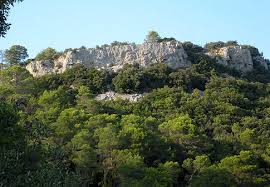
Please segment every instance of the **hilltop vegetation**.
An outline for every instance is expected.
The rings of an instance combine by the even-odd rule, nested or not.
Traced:
[[[117,73],[108,72],[104,70],[88,69],[79,65],[61,74],[53,74],[35,78],[21,65],[13,65],[0,71],[0,186],[139,186],[152,187],[163,186],[219,187],[228,186],[268,186],[270,179],[270,97],[269,72],[258,67],[252,72],[245,74],[218,64],[212,59],[200,53],[203,49],[191,43],[183,44],[194,64],[188,69],[172,70],[164,64],[157,64],[144,68],[134,65],[127,65]],[[113,90],[120,93],[147,93],[142,99],[135,103],[121,100],[111,101],[98,101],[94,99],[95,95],[109,90]],[[47,50],[49,54],[56,54],[51,50]]]
[[[16,45],[5,51],[5,60],[9,63],[0,68],[0,187],[30,186],[65,186],[142,187],[236,187],[270,187],[270,74],[269,69],[261,66],[267,62],[259,50],[252,46],[241,46],[249,50],[253,65],[252,71],[242,72],[217,63],[217,59],[206,56],[207,52],[230,46],[240,46],[236,41],[216,42],[207,44],[203,47],[186,42],[182,45],[193,65],[187,69],[172,69],[165,64],[156,63],[143,68],[136,64],[126,65],[117,73],[93,68],[88,69],[81,65],[77,65],[61,74],[50,74],[40,77],[33,77],[24,67],[30,61],[25,60],[28,56],[26,47]],[[125,100],[103,101],[95,101],[95,95],[111,90],[120,93],[146,93],[138,102],[129,102]],[[10,26],[7,20],[10,7],[23,0],[0,0],[0,38],[5,35]],[[37,54],[36,60],[51,62],[63,54],[50,47]],[[154,30],[147,35],[146,42],[177,41],[173,38],[162,38]],[[128,45],[128,43],[114,41],[111,46]],[[108,45],[96,47],[100,50]]]

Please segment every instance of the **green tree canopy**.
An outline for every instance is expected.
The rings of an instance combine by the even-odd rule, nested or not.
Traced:
[[[146,37],[145,41],[151,43],[153,43],[158,42],[161,38],[157,32],[155,31],[149,31]]]
[[[5,51],[4,55],[5,59],[8,63],[12,65],[17,64],[23,63],[24,61],[28,56],[27,50],[24,46],[18,45],[14,45],[12,46],[8,49]]]
[[[50,60],[50,61],[55,59],[58,55],[58,53],[55,49],[48,47],[50,48],[47,48],[43,50],[39,53],[37,55],[35,58],[35,59],[40,61],[43,60]]]

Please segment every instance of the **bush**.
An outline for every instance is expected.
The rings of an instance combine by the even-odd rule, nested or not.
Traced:
[[[219,42],[212,42],[205,44],[204,48],[208,50],[209,51],[216,50],[223,47],[234,46],[238,46],[238,42],[236,41],[227,41],[226,43],[221,41],[217,41]]]
[[[203,53],[205,52],[204,48],[203,48],[200,46],[194,44],[190,42],[185,42],[181,44],[183,45],[183,47],[186,52],[188,56],[188,58],[193,64],[197,64],[202,57],[207,56]]]

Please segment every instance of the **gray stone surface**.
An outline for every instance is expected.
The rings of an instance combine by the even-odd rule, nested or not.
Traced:
[[[92,48],[86,49],[88,48],[69,49],[61,56],[52,62],[48,61],[33,61],[26,66],[26,69],[34,76],[42,76],[51,73],[61,73],[77,64],[82,64],[86,67],[95,67],[98,69],[105,69],[115,71],[119,70],[126,64],[138,64],[142,66],[146,66],[152,63],[166,63],[170,67],[174,69],[191,67],[191,62],[187,60],[189,59],[181,43],[177,41],[167,41],[169,42],[151,43],[146,42],[142,44],[129,44],[105,45],[102,47]],[[254,60],[267,69],[268,70],[269,62],[261,56],[256,57],[252,57],[249,49],[240,47],[242,46],[240,45],[224,47],[206,53],[217,60],[217,62],[226,66],[245,72],[252,70],[254,65]]]
[[[110,45],[99,48],[95,48],[85,49],[87,48],[72,49],[68,50],[65,54],[61,56],[52,63],[45,61],[34,61],[27,65],[27,70],[35,76],[41,76],[50,73],[61,73],[77,64],[82,64],[87,67],[95,67],[99,69],[107,69],[115,71],[123,67],[124,64],[140,64],[141,66],[145,66],[150,64],[159,62],[166,63],[173,68],[186,68],[191,66],[191,62],[187,61],[187,55],[183,48],[181,42],[171,41],[170,42],[152,43],[146,43],[135,45],[136,44],[118,45]]]
[[[94,98],[97,100],[115,100],[119,98],[123,100],[127,100],[131,102],[136,102],[141,98],[143,97],[143,94],[121,94],[111,91],[101,94],[98,95]]]
[[[217,59],[217,62],[226,66],[245,72],[249,71],[253,69],[253,62],[251,54],[249,50],[247,49],[245,49],[240,46],[231,46],[227,47],[223,47],[217,50],[212,51],[207,54]]]

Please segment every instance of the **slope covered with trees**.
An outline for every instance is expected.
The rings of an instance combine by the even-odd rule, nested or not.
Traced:
[[[140,186],[167,187],[178,186],[205,187],[214,186],[218,187],[229,186],[268,186],[270,182],[270,88],[269,71],[258,68],[248,74],[243,74],[218,64],[200,52],[204,49],[190,43],[183,43],[194,65],[189,69],[173,70],[162,64],[155,64],[146,68],[128,65],[115,74],[104,70],[88,69],[82,66],[78,66],[61,74],[54,74],[36,78],[32,77],[22,65],[16,64],[0,71],[0,186]],[[135,103],[122,100],[108,101],[98,101],[94,99],[95,95],[111,89],[120,93],[147,93],[142,99]]]

